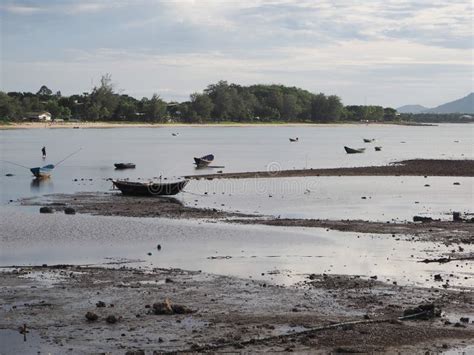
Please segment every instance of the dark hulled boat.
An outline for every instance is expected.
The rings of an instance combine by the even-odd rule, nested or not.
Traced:
[[[205,167],[212,163],[214,159],[214,155],[210,154],[199,158],[195,157],[194,158],[195,163],[198,168],[201,167]]]
[[[115,163],[114,165],[116,169],[120,169],[118,170],[125,169],[133,169],[137,166],[133,163]]]
[[[344,148],[347,154],[353,154],[360,153],[364,153],[365,149],[366,148],[360,148],[356,149],[345,146],[344,147]]]
[[[145,196],[175,195],[181,191],[185,187],[189,180],[185,180],[177,182],[166,183],[158,182],[149,182],[145,183],[139,182],[134,182],[115,180],[111,182],[113,182],[114,186],[118,188],[124,195]]]

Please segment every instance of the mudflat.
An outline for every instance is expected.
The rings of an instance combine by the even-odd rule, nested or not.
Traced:
[[[118,264],[116,268],[62,265],[33,267],[29,266],[6,268],[1,271],[2,284],[0,290],[0,329],[19,329],[18,333],[10,337],[8,350],[29,339],[36,339],[36,349],[46,348],[58,352],[72,351],[76,353],[107,352],[130,354],[209,351],[225,352],[284,351],[309,351],[313,353],[403,351],[401,352],[439,351],[472,343],[474,328],[461,317],[471,311],[474,304],[474,294],[468,290],[450,290],[407,287],[358,276],[311,274],[302,282],[290,288],[260,281],[221,276],[176,269],[137,269]]]
[[[395,162],[389,165],[381,166],[354,167],[338,168],[317,168],[286,170],[247,172],[190,175],[185,177],[191,179],[236,179],[249,178],[294,177],[317,176],[455,176],[474,177],[474,160],[415,159]]]

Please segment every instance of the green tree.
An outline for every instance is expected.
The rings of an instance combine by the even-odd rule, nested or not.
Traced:
[[[41,87],[36,94],[38,96],[43,97],[47,97],[52,95],[52,90],[49,89],[46,85],[42,85]]]
[[[146,101],[145,112],[145,117],[148,121],[157,122],[164,122],[166,117],[166,103],[155,93],[150,100]]]
[[[206,94],[193,93],[190,97],[191,103],[192,108],[198,117],[203,120],[207,120],[210,119],[211,113],[214,108],[214,105],[210,97]]]

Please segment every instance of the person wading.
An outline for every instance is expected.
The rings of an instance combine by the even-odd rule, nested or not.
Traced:
[[[46,149],[44,145],[41,150],[42,152],[42,156],[44,160],[46,157]]]

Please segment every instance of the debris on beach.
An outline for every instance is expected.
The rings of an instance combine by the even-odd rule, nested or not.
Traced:
[[[422,304],[414,308],[409,308],[403,311],[403,318],[417,319],[422,320],[428,320],[436,317],[440,317],[441,315],[441,309],[437,308],[434,304],[430,303],[431,304]]]
[[[176,304],[172,304],[170,300],[166,298],[164,302],[154,303],[152,307],[153,309],[153,314],[158,315],[164,315],[185,314],[189,314],[195,312],[185,306]]]

